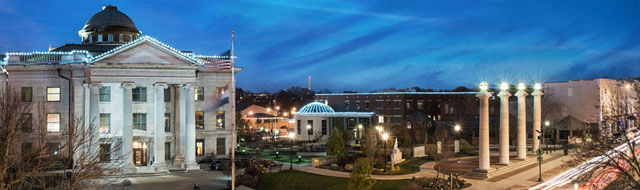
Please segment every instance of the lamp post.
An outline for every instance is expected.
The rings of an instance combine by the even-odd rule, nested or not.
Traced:
[[[386,157],[387,151],[386,142],[389,137],[389,134],[387,133],[383,133],[382,136],[383,143],[384,149],[384,172],[388,171],[386,169],[387,158],[386,160]]]
[[[289,133],[288,135],[290,139],[290,170],[292,170],[293,160],[292,162],[293,158],[293,154],[292,145],[295,137],[295,133]]]
[[[276,136],[275,143],[276,157],[277,158],[279,158],[278,149],[277,151],[278,145],[277,137],[279,133],[279,130],[277,130],[273,133],[275,133],[275,138]]]
[[[536,154],[538,155],[538,159],[537,157],[539,164],[539,177],[538,182],[542,182],[541,169],[541,164],[543,160],[542,153],[543,153],[540,147],[536,150]],[[541,131],[537,130],[535,131],[539,133],[540,134],[542,134]],[[539,135],[538,137],[541,142],[542,139]],[[535,138],[534,140],[536,140]]]
[[[360,143],[361,139],[361,135],[363,127],[363,126],[362,124],[358,124],[358,130],[356,144],[362,144]]]

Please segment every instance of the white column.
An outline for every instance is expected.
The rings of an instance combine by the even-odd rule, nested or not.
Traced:
[[[517,96],[518,100],[518,105],[517,132],[517,158],[520,159],[526,159],[526,143],[527,139],[526,132],[526,96],[528,95],[525,91],[524,92],[525,88],[524,84],[520,83],[518,86],[519,90],[515,95]]]
[[[122,112],[123,116],[122,121],[123,121],[122,130],[122,153],[124,161],[123,163],[122,172],[126,174],[129,173],[136,173],[137,171],[134,165],[133,160],[132,148],[133,136],[133,132],[132,128],[133,124],[132,101],[132,88],[135,88],[135,84],[131,83],[122,83],[121,87],[123,90],[123,108]]]
[[[164,132],[165,125],[164,118],[165,112],[164,91],[168,86],[164,83],[154,83],[155,93],[155,119],[154,142],[154,159],[153,166],[156,172],[168,172],[168,168],[165,162],[165,130]]]
[[[194,95],[194,85],[188,84],[183,86],[186,98],[186,112],[185,114],[186,118],[185,133],[186,131],[185,148],[184,154],[185,160],[183,164],[183,168],[188,171],[191,170],[197,170],[201,169],[195,160],[195,118]]]
[[[185,99],[183,89],[180,85],[175,85],[174,87],[176,95],[174,99],[176,103],[175,114],[174,112],[175,118],[175,130],[176,139],[174,140],[175,148],[175,153],[176,151],[175,157],[173,161],[174,166],[181,166],[184,162],[184,153],[185,149],[184,147],[185,143],[184,138],[185,140],[185,115],[184,117],[185,111]]]
[[[99,153],[99,128],[100,124],[99,111],[99,90],[101,86],[100,84],[90,84],[90,98],[89,121],[89,127],[86,132],[91,134],[90,142],[89,148],[88,152],[88,156],[92,156],[88,160],[98,159]]]
[[[489,104],[488,100],[492,95],[485,90],[488,88],[484,88],[482,83],[481,86],[481,91],[476,95],[479,99],[479,104],[480,109],[479,118],[480,122],[479,131],[479,166],[478,170],[484,171],[488,171],[490,168],[490,162],[489,139]],[[488,85],[485,82],[484,85]]]
[[[508,91],[508,83],[505,90],[504,87],[501,92],[497,95],[500,97],[501,104],[500,105],[500,136],[499,143],[500,149],[499,164],[508,165],[510,161],[509,158],[509,97],[512,95]]]
[[[535,154],[535,152],[540,146],[540,140],[538,139],[541,134],[540,133],[542,132],[541,127],[541,95],[542,97],[543,93],[541,90],[541,86],[538,82],[534,87],[534,91],[532,94],[533,98],[534,96],[533,109],[533,145],[532,150]]]

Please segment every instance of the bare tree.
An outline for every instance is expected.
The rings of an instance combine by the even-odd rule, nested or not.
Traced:
[[[619,135],[611,135],[607,132],[593,135],[586,134],[585,143],[579,143],[573,154],[573,159],[568,165],[573,167],[580,166],[587,166],[583,170],[584,174],[577,179],[577,181],[583,183],[587,188],[602,189],[604,185],[611,184],[616,189],[640,189],[640,164],[636,155],[639,153],[637,141],[640,134],[632,131],[632,129],[638,129],[639,126],[637,121],[640,101],[638,94],[640,94],[640,85],[638,80],[624,82],[626,86],[620,91],[609,92],[605,97],[601,107],[603,114],[603,118],[609,126],[612,126]],[[611,179],[616,179],[616,183],[612,183]],[[602,159],[593,159],[595,158],[604,158]],[[617,178],[610,178],[613,176]]]
[[[109,182],[103,176],[117,174],[124,157],[120,154],[121,146],[119,142],[113,142],[113,138],[100,139],[97,135],[98,126],[87,125],[79,119],[74,119],[69,126],[58,133],[51,133],[46,130],[48,126],[46,108],[44,103],[33,103],[29,101],[23,101],[24,97],[13,88],[5,86],[0,92],[0,190],[11,189],[42,189],[54,187],[65,189],[82,189],[93,188]],[[110,145],[100,149],[101,144]]]
[[[367,128],[365,131],[365,139],[363,143],[362,144],[362,152],[366,155],[368,160],[369,160],[369,163],[374,164],[375,155],[376,155],[378,148],[377,149],[378,140],[378,136],[379,136],[375,130],[371,128]]]

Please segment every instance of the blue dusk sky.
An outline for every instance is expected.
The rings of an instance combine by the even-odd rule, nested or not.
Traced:
[[[219,54],[230,47],[230,30],[236,30],[236,46],[237,66],[245,68],[238,76],[238,86],[252,91],[273,91],[292,86],[307,86],[307,76],[311,76],[312,89],[327,88],[334,92],[347,90],[368,92],[392,87],[403,88],[415,86],[436,89],[450,89],[460,86],[472,87],[484,80],[494,85],[500,82],[545,82],[588,79],[603,77],[613,78],[640,77],[640,1],[561,1],[359,1],[257,1],[253,0],[221,1],[51,1],[0,0],[0,52],[13,51],[46,51],[49,45],[56,47],[69,43],[81,43],[77,32],[92,15],[100,11],[102,6],[112,4],[131,17],[143,34],[151,36],[180,50],[191,50],[198,54]]]

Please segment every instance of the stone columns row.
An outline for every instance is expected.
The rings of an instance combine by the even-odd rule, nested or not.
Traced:
[[[479,117],[479,166],[478,170],[482,172],[486,172],[490,169],[489,134],[489,105],[488,100],[492,93],[487,92],[489,83],[483,82],[480,85],[480,92],[476,95],[479,99],[480,108]],[[509,86],[506,82],[500,85],[501,91],[497,96],[501,98],[500,113],[500,134],[499,145],[500,149],[499,164],[505,165],[509,165],[509,97],[512,95],[508,92]],[[526,159],[526,96],[528,95],[525,91],[526,87],[523,82],[518,85],[518,91],[515,95],[518,99],[517,144],[517,159]],[[541,91],[541,84],[535,83],[533,97],[534,95],[533,140],[532,150],[535,152],[539,147],[539,142],[538,138],[540,134],[541,122],[541,97],[543,94]]]

